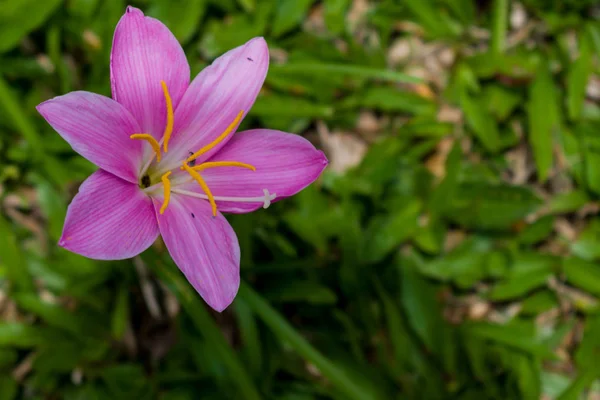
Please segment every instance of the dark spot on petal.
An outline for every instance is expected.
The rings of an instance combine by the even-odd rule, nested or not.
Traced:
[[[196,162],[196,159],[191,160],[188,164],[188,165],[192,167],[195,166]],[[189,154],[190,156],[194,154],[193,152],[189,151]]]
[[[132,7],[131,6],[127,6],[126,11],[128,13],[132,11]]]
[[[151,185],[151,181],[149,175],[144,175],[141,180],[140,185],[143,189],[144,189],[150,186]]]
[[[195,218],[195,214],[193,213],[191,213],[192,218]]]
[[[249,57],[247,57],[247,61],[248,60],[253,62],[253,59]]]

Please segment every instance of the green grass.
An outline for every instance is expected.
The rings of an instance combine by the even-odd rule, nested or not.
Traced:
[[[134,261],[98,262],[69,253],[56,245],[70,199],[94,167],[73,152],[34,110],[41,101],[77,89],[109,95],[109,57],[113,30],[127,4],[120,0],[0,0],[0,399],[344,399],[587,399],[600,394],[600,218],[600,132],[599,81],[600,25],[597,0],[489,0],[369,0],[139,0],[131,3],[165,22],[182,42],[194,74],[227,50],[259,35],[266,38],[273,58],[265,86],[242,128],[267,127],[304,135],[326,151],[332,164],[319,181],[298,195],[252,214],[229,217],[242,247],[242,285],[235,303],[221,315],[211,311],[179,272],[160,241]],[[348,158],[363,161],[344,168]]]

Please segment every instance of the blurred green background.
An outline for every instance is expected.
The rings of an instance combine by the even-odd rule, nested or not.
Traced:
[[[57,247],[67,205],[93,166],[79,156],[35,113],[35,104],[78,88],[109,95],[109,57],[113,31],[127,4],[120,0],[0,0],[0,399],[466,399],[600,399],[600,142],[600,81],[597,55],[600,51],[600,2],[591,0],[320,0],[151,0],[130,2],[165,22],[183,44],[194,75],[217,56],[257,35],[265,36],[271,50],[271,66],[263,91],[242,127],[268,127],[302,134],[327,153],[331,165],[320,180],[298,195],[252,214],[230,217],[242,247],[242,287],[234,304],[222,314],[213,313],[182,277],[160,241],[136,259],[119,262],[94,262]]]

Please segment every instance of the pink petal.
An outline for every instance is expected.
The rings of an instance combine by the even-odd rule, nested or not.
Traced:
[[[157,140],[162,137],[166,122],[166,104],[161,84],[161,79],[166,82],[175,110],[190,82],[190,70],[183,50],[175,37],[164,24],[154,18],[146,17],[139,9],[129,6],[116,27],[114,35],[110,62],[112,94],[114,99],[126,107],[138,121],[143,132],[152,134]]]
[[[275,130],[258,129],[237,133],[222,150],[208,161],[237,161],[254,165],[256,171],[238,167],[216,167],[200,171],[214,196],[239,197],[264,197],[263,189],[278,196],[273,201],[294,195],[316,180],[327,165],[327,158],[308,141],[300,136]],[[243,213],[252,211],[264,206],[262,199],[255,202],[216,201],[220,212]],[[203,193],[195,183],[187,183],[182,189]]]
[[[213,219],[210,205],[207,201],[189,197],[184,197],[173,193],[169,204],[163,215],[158,214],[163,200],[154,199],[154,204],[158,217],[160,232],[172,258],[191,284],[211,307],[219,312],[225,309],[233,300],[238,290],[240,282],[239,270],[240,262],[240,251],[238,241],[235,233],[225,218],[220,213]]]
[[[121,178],[133,183],[138,182],[138,175],[141,164],[143,147],[140,141],[129,139],[130,135],[140,131],[138,123],[124,107],[110,98],[84,91],[78,91],[54,98],[42,103],[36,107],[38,111],[46,120],[73,148],[78,153],[101,168]]]
[[[168,153],[166,158],[170,160],[184,160],[190,152],[195,152],[216,139],[235,120],[237,115],[243,110],[245,115],[251,108],[263,84],[267,73],[269,61],[269,54],[267,45],[262,36],[251,40],[245,44],[226,53],[217,59],[208,67],[203,70],[192,82],[175,113],[174,132],[171,141],[173,150]],[[199,158],[198,162],[207,159],[226,143],[236,130],[234,129],[229,136],[213,149]]]
[[[149,247],[158,236],[159,232],[151,200],[134,184],[125,181],[103,170],[98,170],[93,174],[80,186],[79,191],[68,208],[66,219],[59,245],[70,251],[90,258],[104,260],[113,260],[130,258],[140,253]]]

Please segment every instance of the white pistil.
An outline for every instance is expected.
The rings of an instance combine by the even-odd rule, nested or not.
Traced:
[[[241,202],[254,203],[259,202],[263,202],[263,208],[265,209],[269,207],[271,203],[276,197],[275,193],[271,194],[267,189],[263,189],[264,196],[256,197],[238,197],[218,196],[214,196],[215,201]],[[207,195],[191,191],[180,189],[172,189],[171,191],[178,194],[209,200]]]

